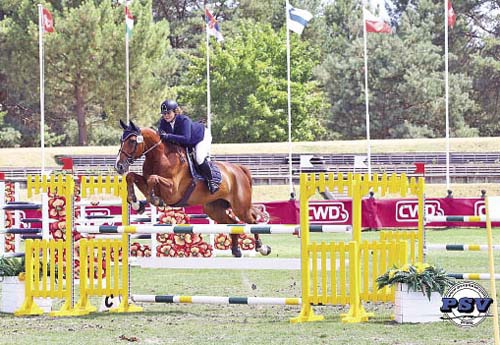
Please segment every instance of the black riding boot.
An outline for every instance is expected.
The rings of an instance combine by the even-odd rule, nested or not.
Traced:
[[[198,166],[200,172],[203,176],[206,179],[208,188],[211,194],[212,194],[216,193],[219,189],[219,185],[213,181],[213,179],[210,167],[208,162],[205,158],[205,160],[203,163]]]

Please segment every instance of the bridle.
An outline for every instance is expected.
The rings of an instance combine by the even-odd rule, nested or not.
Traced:
[[[124,154],[127,158],[126,162],[127,160],[128,165],[132,165],[135,161],[148,153],[161,144],[161,139],[151,147],[144,151],[142,153],[139,157],[136,157],[136,153],[138,146],[138,144],[144,143],[144,139],[140,132],[139,133],[135,133],[131,132],[125,138],[121,139],[121,145],[117,155]],[[122,149],[124,144],[132,135],[136,135],[136,139],[134,142],[134,147],[131,153],[126,152]]]

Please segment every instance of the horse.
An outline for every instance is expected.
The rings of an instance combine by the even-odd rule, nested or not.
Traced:
[[[184,147],[171,143],[166,143],[161,140],[157,131],[150,128],[139,128],[131,120],[127,126],[121,119],[120,124],[123,129],[121,144],[114,167],[118,174],[122,175],[126,173],[127,191],[127,202],[139,213],[143,212],[147,203],[156,206],[184,206],[201,205],[204,211],[211,219],[220,224],[230,224],[239,223],[256,224],[261,212],[256,208],[252,206],[252,183],[251,174],[248,168],[227,162],[213,162],[219,168],[222,178],[219,190],[211,195],[205,181],[195,180],[192,176],[188,163],[188,152]],[[255,250],[264,255],[268,255],[272,248],[262,244],[258,234],[254,234],[255,242]],[[130,166],[141,156],[145,156],[142,171],[142,175],[129,171]],[[238,234],[231,234],[232,243],[231,247],[232,255],[236,257],[242,256],[238,243]],[[144,201],[138,201],[134,188],[134,184],[147,199]]]

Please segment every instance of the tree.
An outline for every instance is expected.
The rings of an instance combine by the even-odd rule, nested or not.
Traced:
[[[437,6],[430,1],[421,0],[417,9],[409,7],[402,17],[398,33],[392,35],[368,34],[368,72],[370,123],[371,137],[378,139],[416,137],[441,137],[445,136],[444,87],[444,55],[440,46],[433,43],[436,39],[436,33],[443,27],[438,24]],[[356,18],[358,25],[352,27],[356,38],[351,42],[348,38],[352,33],[345,34],[345,39],[337,39],[339,48],[332,46],[332,50],[318,71],[328,93],[331,106],[329,126],[334,137],[350,139],[361,139],[366,137],[364,86],[364,61],[361,12],[360,8],[351,12],[350,16]],[[474,134],[465,121],[465,114],[475,110],[475,105],[469,94],[470,79],[464,74],[456,73],[450,76],[450,104],[454,105],[450,114],[453,133],[463,135],[470,135]],[[341,6],[338,11],[344,11],[350,6]],[[353,21],[347,17],[346,22]]]
[[[225,36],[225,46],[214,44],[211,53],[211,60],[212,130],[215,142],[245,142],[286,141],[288,136],[286,53],[284,28],[278,34],[267,24],[260,24],[250,21],[241,21],[237,31]],[[292,84],[291,88],[292,102],[292,140],[313,140],[324,133],[321,121],[323,101],[323,95],[316,82],[312,78],[312,69],[318,63],[319,51],[315,50],[293,33],[291,40]],[[185,81],[186,87],[179,90],[181,99],[189,101],[195,114],[206,114],[206,78],[206,59],[193,56],[191,65]],[[205,46],[200,44],[200,56],[205,56]]]
[[[123,7],[104,2],[85,1],[70,7],[64,7],[60,11],[50,8],[53,13],[56,33],[44,35],[45,67],[46,117],[49,127],[58,133],[70,133],[71,119],[75,117],[78,130],[78,140],[67,136],[65,144],[88,145],[89,139],[98,144],[93,127],[107,124],[117,128],[117,120],[125,115],[125,72],[124,37],[125,33]],[[169,76],[175,73],[176,59],[171,52],[168,42],[168,24],[164,22],[154,23],[152,19],[151,0],[135,1],[132,8],[136,21],[130,45],[131,105],[131,118],[139,116],[151,124],[160,100],[169,94]],[[2,65],[10,67],[0,70],[0,75],[6,75],[10,102],[9,118],[13,118],[18,109],[24,109],[24,113],[30,114],[30,124],[35,124],[39,113],[38,100],[38,30],[36,8],[30,1],[19,1],[8,10],[10,17],[2,22],[9,29],[0,39],[7,43],[9,55],[2,55]],[[22,129],[23,133],[34,134],[32,130]],[[18,10],[21,5],[24,11]]]

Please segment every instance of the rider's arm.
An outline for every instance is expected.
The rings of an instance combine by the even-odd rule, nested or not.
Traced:
[[[167,122],[162,119],[159,122],[157,131],[160,137],[163,141],[167,141],[170,134],[167,134],[167,130],[166,126],[170,126]]]
[[[191,140],[192,132],[191,134],[192,123],[190,119],[186,117],[181,118],[183,119],[177,118],[175,123],[180,120],[180,122],[176,128],[174,133],[168,135],[168,140],[181,145],[185,146],[192,145]]]

